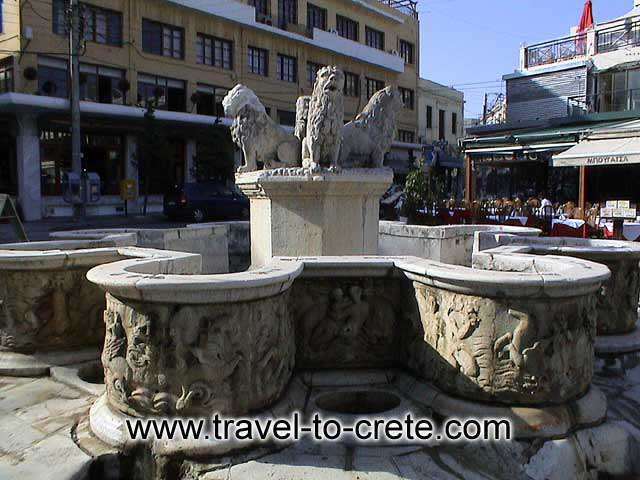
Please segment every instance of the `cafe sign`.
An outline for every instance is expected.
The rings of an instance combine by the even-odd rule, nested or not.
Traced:
[[[611,165],[622,164],[627,164],[632,163],[627,155],[608,155],[610,156],[594,157],[589,157],[585,159],[585,166]]]
[[[600,166],[624,165],[640,163],[640,137],[626,137],[624,138],[612,138],[597,140],[583,141],[566,151],[553,156],[553,167]]]

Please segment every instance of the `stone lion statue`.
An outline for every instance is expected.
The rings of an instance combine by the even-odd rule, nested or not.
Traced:
[[[342,145],[340,153],[339,164],[344,167],[379,168],[383,166],[385,156],[391,146],[396,130],[397,117],[403,106],[402,98],[397,88],[389,86],[379,91],[373,95],[364,109],[353,121],[346,124],[342,130]]]
[[[311,100],[311,96],[303,96],[298,98],[296,105],[296,121],[294,135],[300,140],[301,144],[306,136],[307,130],[309,107]]]
[[[312,97],[309,106],[306,136],[302,146],[302,160],[303,166],[316,170],[321,167],[338,167],[339,154],[341,141],[341,132],[344,122],[344,102],[343,97],[344,73],[338,68],[334,66],[323,67],[318,71]]]
[[[267,113],[265,108],[252,90],[242,84],[238,84],[227,94],[222,103],[225,111],[225,115],[234,119],[231,131],[233,141],[242,150],[246,163],[237,170],[241,173],[258,170],[258,162],[262,163],[265,169],[284,167],[295,167],[300,165],[300,157],[301,145],[299,140],[276,123]]]

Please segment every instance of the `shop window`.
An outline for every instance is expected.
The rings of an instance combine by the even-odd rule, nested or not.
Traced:
[[[149,171],[146,170],[147,166],[145,161],[139,162],[139,191],[141,195],[146,192],[151,195],[161,195],[170,191],[176,186],[184,184],[185,172],[185,145],[183,140],[174,138],[168,138],[166,144],[167,151],[162,165],[149,165]],[[148,182],[148,192],[147,191],[146,182]]]
[[[227,88],[199,84],[197,88],[198,95],[197,106],[197,114],[213,116],[224,117],[224,109],[222,105],[222,101],[229,91]]]
[[[67,62],[58,58],[48,57],[38,57],[38,90],[41,95],[62,98],[69,98]]]
[[[95,133],[82,133],[82,168],[87,171],[97,173],[100,177],[102,195],[120,195],[120,181],[125,178],[124,149],[123,136]],[[42,194],[48,196],[59,196],[63,194],[62,187],[63,173],[71,170],[71,148],[70,135],[69,131],[43,130],[40,135],[41,155],[41,184]]]
[[[145,19],[142,20],[142,46],[144,52],[179,59],[184,59],[184,29],[174,26]]]
[[[0,192],[11,195],[15,195],[18,193],[17,184],[17,166],[16,159],[15,138],[7,135],[0,135]]]
[[[233,42],[226,40],[201,34],[197,34],[196,53],[197,63],[208,65],[228,70],[233,69]]]
[[[124,70],[107,67],[84,64],[80,64],[80,94],[82,100],[110,104],[124,104],[125,94],[122,90],[122,83],[125,78],[125,74]]]
[[[0,61],[0,93],[12,92],[14,90],[13,73],[13,57],[8,57],[10,58]]]
[[[181,112],[186,111],[186,87],[184,81],[145,74],[139,74],[138,79],[138,104],[144,106],[147,102],[151,101],[155,103],[158,109]]]

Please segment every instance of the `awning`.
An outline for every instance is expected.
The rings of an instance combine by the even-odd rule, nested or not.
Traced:
[[[588,166],[613,165],[635,164],[640,163],[640,137],[628,137],[624,138],[618,138],[595,140],[586,140],[567,150],[553,157],[553,167]]]

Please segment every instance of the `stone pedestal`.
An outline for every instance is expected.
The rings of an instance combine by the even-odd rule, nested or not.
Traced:
[[[251,237],[252,267],[258,267],[267,263],[275,256],[326,256],[349,255],[377,255],[378,239],[379,200],[393,181],[392,169],[350,169],[337,172],[326,171],[314,172],[308,169],[296,168],[258,171],[236,175],[236,183],[249,198],[251,203]]]

